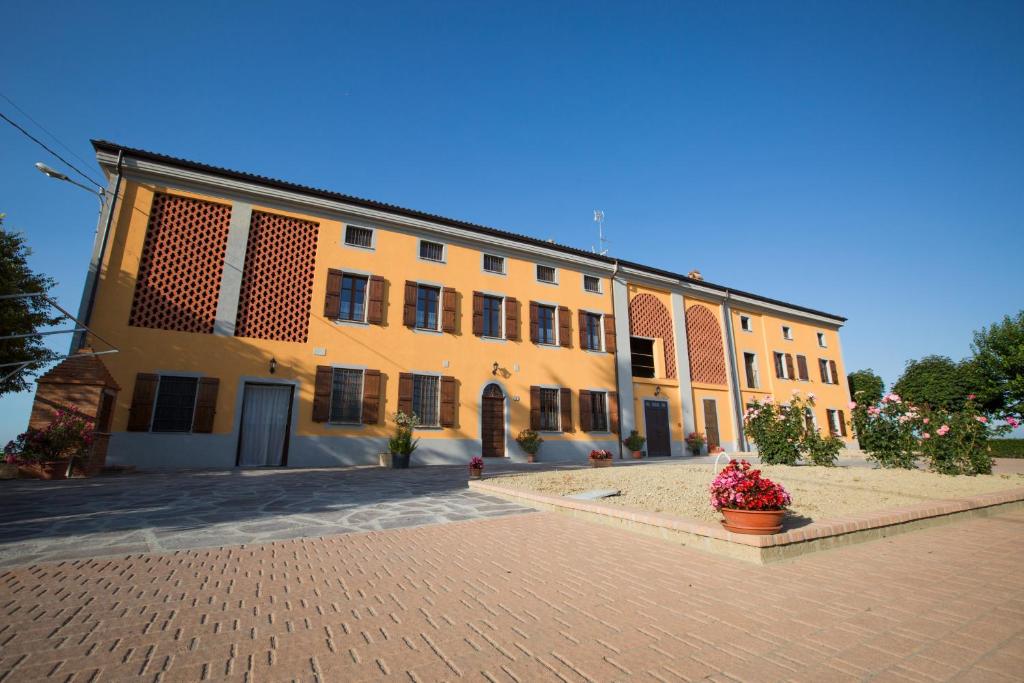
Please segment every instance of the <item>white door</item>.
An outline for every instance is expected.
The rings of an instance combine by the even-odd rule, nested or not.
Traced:
[[[288,385],[252,384],[246,383],[244,391],[238,461],[239,466],[247,467],[274,466],[283,465],[288,436],[293,387]]]

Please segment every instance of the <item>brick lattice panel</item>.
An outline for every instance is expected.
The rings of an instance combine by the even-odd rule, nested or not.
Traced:
[[[253,211],[250,226],[236,324],[235,336],[305,343],[307,337],[314,273],[318,228],[317,223],[275,214]]]
[[[666,306],[653,295],[646,293],[641,293],[631,300],[629,306],[630,332],[634,336],[662,339],[664,348],[664,364],[667,378],[676,378],[677,372],[672,319]]]
[[[724,350],[720,325],[718,320],[707,307],[699,304],[688,307],[686,315],[686,325],[690,368],[692,381],[723,385],[727,383]]]
[[[140,263],[129,323],[134,326],[208,334],[213,332],[231,214],[231,206],[158,193],[154,197]]]

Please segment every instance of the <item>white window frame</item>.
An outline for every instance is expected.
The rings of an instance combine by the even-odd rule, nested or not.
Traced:
[[[828,359],[819,358],[819,370],[822,366],[821,363],[824,363],[824,373],[826,377],[827,381],[824,383],[831,385],[837,384],[836,378],[832,376],[832,371],[831,364]]]
[[[377,229],[370,226],[354,222],[345,222],[342,227],[341,244],[344,248],[355,249],[361,251],[375,251],[376,247]],[[351,244],[347,242],[347,235],[349,227],[366,230],[369,230],[371,234],[371,242],[369,247],[355,244]]]
[[[794,379],[789,376],[788,370],[788,366],[786,362],[786,353],[778,351],[773,351],[773,363],[775,360],[775,356],[780,356],[781,360],[780,367],[782,372],[782,376],[777,379],[792,380]],[[795,364],[795,358],[794,361]]]
[[[431,239],[419,238],[417,241],[417,260],[428,263],[443,264],[447,264],[448,246],[446,243]],[[424,242],[441,246],[442,256],[440,260],[431,259],[423,257],[422,252],[422,246]]]
[[[347,325],[356,325],[363,326],[367,325],[368,309],[368,302],[371,274],[366,272],[351,270],[341,270],[342,274],[342,293],[344,290],[344,277],[349,276],[357,277],[366,279],[363,295],[363,318],[359,320],[346,319],[340,317],[341,313],[342,299],[341,293],[339,291],[339,317],[331,319],[337,324]]]
[[[558,286],[559,282],[559,268],[552,265],[541,263],[535,263],[535,280],[541,284]],[[551,268],[553,272],[553,279],[550,281],[540,279],[538,270],[542,267]]]
[[[555,390],[556,402],[556,413],[557,429],[539,429],[538,431],[542,433],[562,433],[564,432],[561,420],[562,414],[561,406],[562,390],[561,392],[562,387],[555,385],[537,385],[539,389]]]
[[[491,252],[481,252],[481,271],[487,274],[499,276],[507,276],[508,266],[508,257]],[[501,271],[495,271],[486,268],[486,261],[487,257],[497,258],[501,260],[502,267]]]
[[[818,344],[819,348],[828,348],[826,336],[824,332],[818,331],[817,336]]]
[[[758,357],[756,352],[747,351],[743,351],[744,357],[744,375],[745,375],[746,355],[749,355],[753,357],[753,364],[752,362],[753,372],[754,386],[750,387],[748,383],[747,389],[761,389],[761,383],[759,373]],[[743,379],[746,380],[746,375]]]
[[[830,408],[827,411],[827,417],[830,425],[831,435],[841,438],[842,436],[842,427],[839,415],[839,410]]]
[[[805,409],[805,416],[809,413],[811,418],[811,422],[813,427],[816,431],[820,431],[819,425],[818,425],[816,413],[812,407],[806,406]]]
[[[413,377],[413,394],[411,398],[411,408],[414,415],[415,413],[415,377],[417,376],[437,378],[438,385],[437,388],[437,404],[436,408],[437,420],[437,425],[420,425],[416,429],[436,430],[443,429],[441,422],[440,406],[441,402],[441,383],[442,374],[437,372],[425,371],[414,371],[409,372]]]
[[[786,325],[781,326],[782,335],[783,339],[787,341],[794,341],[792,326]]]
[[[603,279],[599,276],[586,273],[581,273],[581,286],[584,292],[589,294],[602,295],[603,293]],[[591,290],[586,287],[587,278],[593,278],[597,283],[597,290]]]
[[[442,319],[443,313],[443,306],[444,286],[440,283],[420,281],[416,281],[417,288],[416,307],[416,323],[412,328],[414,332],[427,333],[431,334],[442,333],[443,327],[443,323]],[[419,289],[422,287],[437,289],[438,293],[436,313],[437,328],[432,328],[418,327],[418,321],[419,316],[418,311]]]
[[[362,424],[362,398],[365,388],[365,367],[357,366],[332,365],[331,390],[329,403],[328,418],[327,424],[334,426],[345,427],[354,427]],[[359,418],[354,422],[339,422],[333,421],[329,418],[333,412],[334,388],[334,372],[338,370],[347,370],[358,371],[360,374],[360,383],[359,394],[360,398],[359,405]]]
[[[581,309],[582,312],[587,315],[596,315],[599,319],[598,326],[599,348],[595,349],[581,349],[586,352],[593,353],[606,353],[605,342],[604,325],[605,313]]]
[[[751,316],[741,314],[739,317],[740,319],[740,327],[742,332],[752,333],[753,331],[752,319]]]
[[[559,304],[551,302],[537,301],[538,307],[547,307],[553,309],[553,330],[554,342],[536,342],[535,345],[540,347],[557,348],[561,348],[559,316]]]
[[[505,332],[506,318],[505,314],[507,297],[502,294],[484,291],[479,293],[485,297],[498,298],[501,302],[500,306],[499,323],[500,334],[497,336],[492,336],[484,334],[479,338],[490,341],[505,341]]]

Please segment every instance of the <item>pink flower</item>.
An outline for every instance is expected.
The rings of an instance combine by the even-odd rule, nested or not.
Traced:
[[[943,436],[949,432],[951,428],[947,425],[943,424],[937,431],[938,436]]]
[[[927,432],[926,432],[922,434],[922,439],[926,440],[929,439],[930,439],[930,434]]]
[[[1017,428],[1021,424],[1018,420],[1011,416],[1006,418],[1007,424],[1013,428]]]
[[[773,402],[773,398],[770,394],[769,396],[765,397],[764,402],[766,404],[772,404]]]
[[[848,402],[848,407],[851,411],[857,407],[857,403],[853,401]]]
[[[924,424],[928,424],[930,423],[930,419],[928,418],[924,418],[923,421]]]
[[[972,393],[967,396],[968,400],[974,400],[976,397],[976,395]]]
[[[988,421],[987,417],[982,416],[978,415],[980,416],[975,416],[975,419],[979,422],[983,424],[987,423]]]

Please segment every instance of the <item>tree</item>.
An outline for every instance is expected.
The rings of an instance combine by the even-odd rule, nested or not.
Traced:
[[[973,354],[969,367],[979,400],[985,410],[999,417],[1013,417],[1024,420],[1024,310],[1013,316],[1007,315],[999,322],[975,332],[972,345]]]
[[[50,314],[48,304],[41,297],[0,300],[0,336],[17,335],[31,335],[20,338],[0,340],[0,364],[29,362],[24,369],[0,381],[0,397],[6,393],[26,391],[29,387],[29,379],[46,364],[59,356],[55,352],[45,347],[37,333],[39,328],[56,324],[61,319]],[[9,232],[3,225],[3,214],[0,214],[0,294],[47,292],[55,284],[51,278],[32,272],[26,260],[31,253],[20,234]],[[14,370],[16,366],[0,367],[0,378]]]
[[[967,400],[968,395],[978,391],[968,362],[958,363],[946,356],[930,355],[917,360],[908,361],[903,374],[892,387],[892,391],[906,401],[935,408],[956,409]]]
[[[851,397],[854,402],[874,405],[880,401],[884,392],[884,383],[881,377],[869,368],[849,373],[848,380]]]

